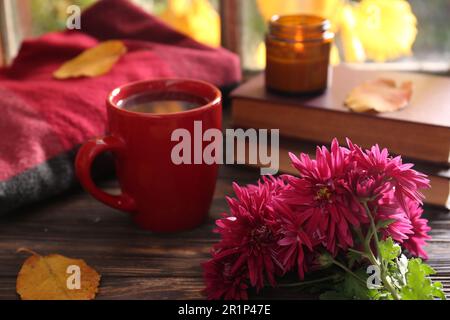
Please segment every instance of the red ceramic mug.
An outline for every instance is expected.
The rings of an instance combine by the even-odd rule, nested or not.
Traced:
[[[133,219],[140,227],[157,232],[171,232],[189,229],[201,224],[207,216],[214,192],[218,168],[218,164],[174,164],[171,158],[171,150],[178,142],[170,140],[174,129],[185,128],[194,137],[194,121],[201,121],[203,131],[212,128],[221,129],[222,111],[220,91],[213,85],[200,81],[177,79],[158,79],[127,84],[112,91],[106,100],[109,129],[109,135],[86,142],[78,152],[75,163],[76,173],[83,187],[100,201],[116,209],[130,212]],[[111,195],[98,188],[92,180],[90,171],[92,163],[96,156],[105,151],[111,151],[115,157],[117,177],[122,191],[120,195]],[[185,111],[171,113],[146,113],[131,111],[120,106],[126,100],[139,95],[158,101],[167,98],[195,102],[199,106]],[[191,141],[191,148],[195,142]]]

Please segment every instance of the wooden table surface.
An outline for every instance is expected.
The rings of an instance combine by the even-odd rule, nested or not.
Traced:
[[[82,258],[102,275],[100,289],[97,299],[201,299],[202,282],[200,263],[208,258],[211,245],[218,239],[212,232],[215,219],[227,209],[225,195],[232,195],[231,182],[236,181],[241,184],[252,183],[259,177],[259,171],[240,166],[222,166],[209,218],[203,225],[191,231],[169,235],[161,235],[141,230],[134,226],[127,215],[103,205],[82,191],[77,191],[38,205],[20,210],[9,216],[0,218],[0,299],[18,299],[15,288],[17,274],[27,255],[15,251],[23,246],[42,254],[58,253],[69,257]],[[433,239],[428,248],[430,258],[429,262],[438,272],[435,278],[443,282],[446,292],[450,295],[450,215],[447,211],[427,209],[427,216],[431,221]],[[262,291],[261,298],[308,298],[288,289],[268,289]],[[115,182],[105,184],[110,191],[114,189]]]

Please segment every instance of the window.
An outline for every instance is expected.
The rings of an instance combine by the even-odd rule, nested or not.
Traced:
[[[335,47],[333,51],[333,62],[365,62],[365,66],[375,65],[380,68],[379,62],[384,62],[381,67],[404,69],[423,69],[435,71],[448,71],[450,58],[450,30],[448,23],[450,8],[450,0],[433,0],[433,5],[422,0],[324,0],[137,0],[131,0],[146,10],[161,17],[165,21],[180,31],[185,32],[202,42],[214,46],[222,44],[240,54],[243,68],[247,70],[260,70],[264,68],[265,62],[264,36],[266,31],[267,20],[273,14],[296,13],[300,12],[322,14],[330,18],[334,24],[336,31]],[[67,16],[67,6],[75,4],[85,8],[98,0],[0,0],[0,20],[2,51],[5,59],[14,56],[23,37],[36,36],[51,31],[64,29]],[[375,37],[370,28],[370,24],[377,23],[377,15],[381,15],[383,26],[381,33],[392,35],[391,43],[364,43]],[[395,2],[406,2],[411,14],[406,11],[389,11],[388,6]],[[358,42],[363,42],[363,47],[370,47],[370,54],[358,52]],[[383,49],[397,46],[400,54],[382,53]],[[402,43],[410,39],[412,43]],[[367,28],[360,28],[361,23]],[[220,18],[219,12],[222,17],[222,27]]]
[[[362,3],[366,4],[371,3],[378,5],[378,0],[361,1],[339,0],[288,0],[284,1],[268,0],[250,0],[242,1],[241,10],[242,23],[243,25],[241,38],[243,51],[242,55],[244,68],[258,70],[264,68],[264,37],[266,30],[266,21],[273,14],[285,14],[302,12],[307,13],[323,14],[335,22],[336,34],[336,51],[333,58],[342,62],[353,62],[354,58],[345,52],[346,42],[354,41],[354,39],[344,39],[352,36],[348,34],[349,23],[351,25],[358,8]],[[413,43],[411,55],[403,54],[398,57],[382,60],[387,67],[394,67],[400,69],[424,69],[434,71],[448,71],[450,58],[450,31],[448,19],[450,18],[450,0],[434,0],[431,6],[429,1],[417,0],[407,0],[409,5],[416,19],[417,34]],[[408,22],[404,20],[405,12],[401,11],[382,12],[382,22],[389,27],[383,29],[383,32],[388,32],[402,38],[408,37],[407,32],[415,32],[406,30]],[[362,17],[369,24],[371,19],[377,15],[376,7],[365,6],[367,15]],[[380,66],[375,60],[367,57],[358,62]],[[396,2],[396,0],[379,0],[380,3]],[[372,38],[373,34],[368,33],[363,37]],[[345,11],[352,7],[352,12]],[[379,45],[386,46],[386,42]],[[358,28],[357,24],[352,28]]]
[[[11,58],[16,54],[21,41],[27,37],[38,36],[47,32],[65,29],[68,15],[67,8],[72,5],[78,5],[82,10],[98,0],[0,0],[0,29],[3,58],[4,62],[10,62]],[[218,11],[219,1],[215,0],[130,0],[144,9],[158,16],[179,31],[187,33],[199,41],[214,46],[220,46],[220,19]]]

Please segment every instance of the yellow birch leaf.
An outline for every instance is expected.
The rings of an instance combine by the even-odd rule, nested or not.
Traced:
[[[51,254],[47,256],[42,256],[30,250],[24,249],[19,249],[19,251],[25,251],[33,254],[24,262],[18,275],[16,285],[16,289],[22,300],[90,300],[95,298],[100,280],[100,276],[96,271],[86,264],[84,260],[80,259],[73,259],[57,254]],[[79,284],[74,277],[76,272],[79,272]]]
[[[86,50],[74,58],[66,62],[52,74],[57,79],[63,79],[81,77],[85,76],[88,77],[96,77],[105,74],[110,71],[120,58],[123,55],[127,52],[127,49],[123,42],[118,40],[112,40],[103,42],[92,48]]]
[[[340,33],[344,56],[346,62],[364,62],[366,59],[364,48],[359,38],[359,36],[356,30],[356,19],[354,11],[352,5],[346,5],[342,10],[342,14],[340,27]]]
[[[382,62],[395,59],[412,54],[412,47],[415,41],[417,33],[417,20],[413,12],[410,4],[404,0],[363,0],[353,7],[356,20],[356,24],[354,30],[363,45],[367,58],[378,62]]]
[[[167,8],[159,16],[159,18],[180,32],[188,35],[200,42],[215,47],[220,47],[220,16],[208,0],[169,0],[167,3]]]

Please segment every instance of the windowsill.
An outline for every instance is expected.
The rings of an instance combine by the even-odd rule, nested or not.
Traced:
[[[412,61],[406,62],[397,62],[377,63],[373,62],[359,63],[340,63],[343,65],[349,66],[349,67],[361,70],[393,71],[414,72],[419,72],[432,74],[444,76],[450,76],[450,63],[442,61],[442,62],[413,61]],[[244,80],[250,78],[255,75],[258,74],[264,70],[243,70]]]
[[[344,63],[351,67],[356,69],[367,70],[390,71],[422,72],[450,76],[450,63],[442,61],[442,62],[413,61],[412,61],[407,62],[398,62],[376,63],[372,62],[364,63]]]

